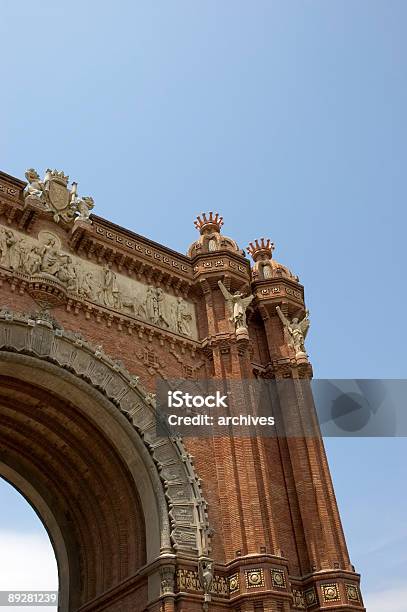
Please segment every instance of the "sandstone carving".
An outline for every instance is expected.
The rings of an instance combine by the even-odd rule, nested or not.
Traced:
[[[284,315],[279,306],[276,307],[278,315],[282,322],[287,333],[289,341],[288,340],[288,345],[294,349],[296,356],[302,356],[306,355],[304,342],[310,326],[309,311],[307,310],[304,318],[300,321],[295,316],[291,321]]]
[[[78,290],[79,295],[88,299],[92,300],[94,299],[95,291],[94,278],[92,272],[83,272],[82,270],[82,275]]]
[[[56,238],[51,237],[43,247],[41,253],[41,271],[51,275],[57,276],[62,267],[65,262],[65,256],[61,253],[59,251],[56,246]]]
[[[236,291],[233,295],[228,291],[220,279],[218,283],[226,302],[230,315],[229,320],[234,323],[237,336],[238,335],[247,335],[247,331],[246,310],[254,298],[253,294],[246,297],[240,292]]]
[[[39,273],[41,269],[42,259],[42,255],[40,246],[34,246],[27,254],[25,264],[25,269],[29,275],[33,275]]]
[[[198,572],[199,580],[204,592],[204,601],[203,608],[204,612],[209,609],[209,603],[211,600],[211,594],[212,586],[214,578],[214,564],[212,560],[207,558],[200,558],[198,564]]]
[[[78,214],[75,220],[82,221],[90,223],[90,212],[94,207],[94,201],[92,197],[84,196],[80,198],[76,197],[72,203],[73,203],[75,207]]]
[[[98,293],[98,297],[101,302],[105,305],[114,308],[120,308],[121,303],[120,292],[118,287],[116,274],[111,269],[110,264],[106,264],[103,269],[103,277],[102,284]]]
[[[35,169],[31,168],[25,172],[25,176],[28,182],[28,184],[24,192],[25,198],[30,197],[40,200],[45,203],[46,200],[45,195],[45,185],[40,179],[39,175]]]
[[[77,192],[77,183],[73,181],[70,190],[68,187],[69,177],[61,171],[47,169],[43,180],[40,179],[38,172],[35,169],[31,168],[26,171],[25,175],[28,182],[24,192],[25,202],[38,204],[45,210],[53,214],[54,221],[58,223],[61,219],[66,222],[71,222],[75,220],[90,222],[90,211],[94,206],[93,198],[89,197],[78,197]]]
[[[182,335],[191,336],[191,322],[192,318],[191,314],[187,310],[187,305],[183,298],[179,297],[176,304],[172,304],[172,325],[173,329]]]
[[[16,231],[11,230],[0,225],[0,265],[11,270],[28,276],[36,283],[57,280],[60,288],[65,288],[66,293],[95,302],[101,305],[130,315],[162,328],[187,337],[197,337],[194,306],[182,298],[167,294],[162,288],[144,284],[116,273],[108,263],[102,268],[92,262],[88,262],[62,251],[59,238],[47,230],[40,233],[37,241]]]
[[[173,594],[175,589],[175,568],[173,565],[171,565],[160,567],[161,587],[161,593],[164,595]]]

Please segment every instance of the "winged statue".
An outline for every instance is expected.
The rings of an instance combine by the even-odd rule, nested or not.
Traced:
[[[240,329],[247,329],[246,314],[246,310],[254,298],[254,295],[245,296],[241,292],[237,291],[233,294],[228,291],[222,282],[219,279],[218,284],[223,295],[230,315],[229,320],[234,323],[236,331]]]
[[[306,354],[304,343],[307,334],[310,326],[309,313],[307,309],[304,317],[301,321],[296,317],[291,320],[291,321],[284,315],[279,306],[277,306],[276,309],[279,317],[283,324],[285,329],[287,332],[290,339],[289,345],[295,350],[296,355],[302,354]]]

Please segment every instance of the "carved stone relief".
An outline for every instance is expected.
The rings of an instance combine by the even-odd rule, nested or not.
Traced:
[[[61,250],[61,242],[57,236],[48,231],[40,231],[36,240],[19,232],[0,225],[0,265],[13,271],[40,281],[46,279],[55,281],[68,293],[137,318],[169,331],[194,339],[198,338],[195,311],[193,304],[179,297],[166,293],[162,288],[148,285],[115,272],[108,263],[102,268],[93,262],[85,261],[74,255],[70,255]]]
[[[54,221],[58,223],[62,219],[66,222],[71,222],[75,220],[91,223],[90,216],[90,212],[94,206],[94,201],[92,197],[87,196],[79,197],[77,194],[77,182],[72,182],[71,190],[68,188],[69,176],[67,176],[61,171],[47,169],[43,180],[41,180],[39,175],[35,169],[31,168],[26,171],[25,175],[28,182],[24,192],[24,196],[26,204],[31,202],[41,206],[43,210],[53,214]]]
[[[176,585],[178,591],[189,592],[202,592],[204,589],[201,581],[199,569],[198,571],[188,569],[178,569],[176,575]],[[215,574],[210,584],[208,592],[221,597],[229,597],[229,591],[227,581],[225,577],[218,574]]]

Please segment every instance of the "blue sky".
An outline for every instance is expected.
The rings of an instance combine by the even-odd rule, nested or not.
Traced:
[[[304,284],[312,322],[308,345],[316,377],[406,378],[404,304],[407,298],[405,285],[407,49],[405,30],[407,3],[398,0],[308,1],[175,0],[171,1],[68,2],[3,0],[0,26],[2,58],[1,133],[0,168],[23,179],[25,168],[33,166],[41,173],[49,166],[63,170],[79,183],[79,193],[94,196],[96,213],[183,252],[196,236],[192,218],[203,210],[218,210],[225,218],[224,232],[245,247],[249,241],[264,235],[276,243],[275,258],[292,268]],[[327,439],[328,454],[353,562],[363,575],[363,589],[371,611],[405,611],[407,557],[405,553],[407,497],[403,487],[407,448],[406,439],[340,439]],[[24,512],[9,511],[3,502],[0,508],[0,524],[16,531],[28,529]],[[1,501],[9,499],[6,488],[0,488]]]

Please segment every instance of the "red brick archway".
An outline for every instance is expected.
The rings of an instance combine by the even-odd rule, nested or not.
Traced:
[[[273,612],[310,609],[363,610],[358,575],[350,562],[321,436],[287,436],[283,426],[278,437],[203,437],[157,439],[154,426],[156,381],[182,379],[307,381],[313,376],[303,340],[289,331],[295,318],[300,326],[307,320],[303,287],[294,273],[274,259],[271,239],[257,239],[248,246],[252,265],[234,239],[222,234],[223,218],[216,213],[201,214],[194,223],[200,234],[184,255],[89,212],[89,199],[78,198],[64,172],[48,170],[42,182],[32,169],[25,174],[29,184],[0,171],[0,401],[0,409],[5,418],[4,442],[0,439],[1,472],[23,492],[41,514],[53,539],[60,567],[69,568],[60,589],[72,599],[61,603],[69,610],[126,610],[126,606],[151,612],[201,612],[205,597],[211,611]],[[316,418],[312,397],[295,384],[296,392],[283,408],[296,423],[303,423],[304,414]],[[64,515],[53,497],[52,476],[58,486],[75,471],[70,486],[61,488]],[[57,185],[67,206],[61,212],[52,196]],[[230,309],[233,294],[241,301],[237,314]],[[74,541],[84,544],[80,555],[74,555]]]
[[[194,523],[178,524],[169,512],[171,478],[190,495],[193,508],[203,502],[193,498],[192,466],[180,457],[179,450],[170,439],[154,441],[154,432],[145,418],[152,410],[147,393],[124,379],[124,373],[109,367],[109,360],[61,331],[17,316],[0,321],[0,405],[2,417],[0,425],[0,473],[23,494],[38,512],[50,536],[57,557],[60,586],[60,610],[116,610],[122,612],[159,608],[161,577],[165,575],[164,587],[168,587],[168,576],[175,576],[175,551],[183,551],[182,539],[176,543],[182,528],[194,531]],[[196,557],[201,553],[198,540],[184,552]]]

